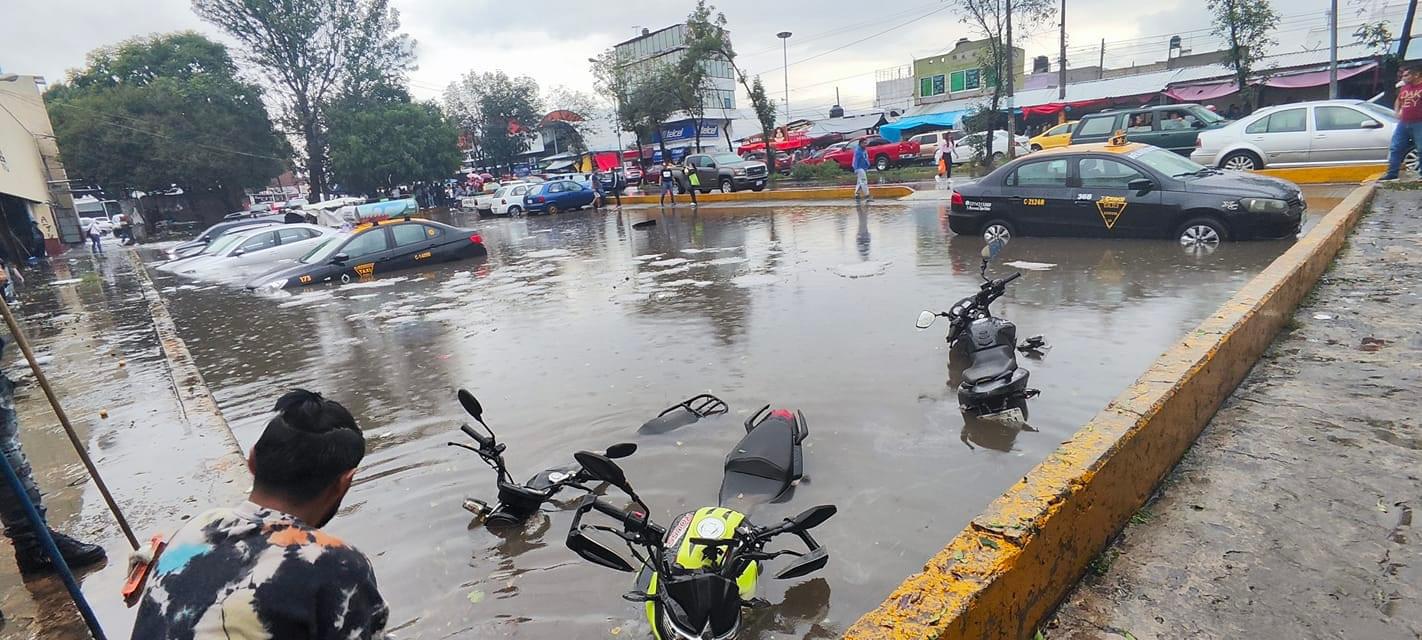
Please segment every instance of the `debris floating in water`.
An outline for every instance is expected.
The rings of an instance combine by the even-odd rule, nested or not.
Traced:
[[[1004,266],[1027,270],[1038,271],[1042,271],[1049,270],[1058,266],[1053,263],[1044,263],[1025,261],[1004,262]]]

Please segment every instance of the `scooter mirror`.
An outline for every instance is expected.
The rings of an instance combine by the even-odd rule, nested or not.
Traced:
[[[608,447],[604,455],[608,458],[613,459],[624,458],[632,455],[637,449],[636,443],[619,443]]]
[[[596,479],[617,487],[631,494],[624,472],[609,456],[591,452],[581,451],[574,454],[575,459],[589,475]]]
[[[809,530],[821,524],[837,513],[837,507],[833,505],[820,505],[809,509],[792,518],[792,521],[799,530]]]
[[[467,413],[482,423],[482,407],[479,402],[468,390],[462,388],[458,390],[458,397],[459,401]]]
[[[937,315],[927,310],[922,311],[916,322],[916,327],[919,329],[927,329],[935,322]]]

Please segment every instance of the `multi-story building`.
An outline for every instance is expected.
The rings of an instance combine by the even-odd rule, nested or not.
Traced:
[[[914,88],[913,95],[915,106],[984,95],[991,92],[992,82],[989,69],[984,68],[983,61],[989,41],[985,39],[975,41],[964,38],[957,41],[953,50],[913,61]],[[1025,62],[1025,51],[1018,47],[1013,47],[1014,87],[1020,89],[1023,85]]]
[[[885,113],[903,112],[914,104],[915,92],[915,80],[912,65],[900,65],[895,67],[881,69],[875,72],[875,95],[874,108]]]
[[[49,253],[58,253],[64,249],[64,244],[83,242],[72,197],[68,189],[69,181],[61,162],[50,119],[41,92],[43,77],[0,73],[0,212],[4,212],[0,218],[11,230],[5,245],[7,253],[25,253],[33,248],[10,246],[9,238],[31,239],[31,225],[37,225]]]
[[[655,153],[660,155],[660,146],[665,145],[673,161],[677,161],[698,144],[703,151],[730,151],[733,134],[730,130],[731,122],[742,117],[736,110],[736,82],[731,63],[717,53],[699,61],[708,78],[708,84],[705,88],[699,140],[695,117],[684,111],[674,114],[650,142],[656,148]],[[687,55],[686,28],[684,24],[677,24],[654,31],[643,29],[641,35],[613,46],[614,58],[633,84],[657,69],[678,64]]]

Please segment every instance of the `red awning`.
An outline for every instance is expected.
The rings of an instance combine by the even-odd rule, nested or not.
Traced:
[[[1288,75],[1275,76],[1268,79],[1264,82],[1265,86],[1280,88],[1305,88],[1325,85],[1329,83],[1329,70],[1324,70]],[[1337,69],[1337,77],[1340,81],[1374,69],[1378,65],[1374,62],[1355,67]]]
[[[789,151],[805,147],[811,145],[812,139],[805,137],[793,137],[787,140],[773,141],[774,148],[779,151]],[[742,154],[757,151],[763,151],[765,148],[765,144],[761,142],[754,142],[742,145],[738,149],[738,153]]]

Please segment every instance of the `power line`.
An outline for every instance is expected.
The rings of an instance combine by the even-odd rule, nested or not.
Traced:
[[[790,67],[834,53],[863,42],[883,35],[945,10],[951,6],[946,4],[931,11],[873,34],[814,55],[791,62],[787,65],[783,65],[759,71],[749,75],[762,75]]]

